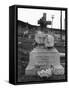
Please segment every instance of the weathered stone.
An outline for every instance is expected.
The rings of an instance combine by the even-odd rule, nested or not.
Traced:
[[[36,75],[37,71],[41,69],[44,69],[52,67],[51,66],[51,64],[54,68],[54,74],[57,74],[55,75],[60,74],[64,74],[64,70],[60,63],[60,56],[58,51],[54,48],[50,49],[46,49],[42,47],[43,48],[37,47],[33,49],[31,53],[30,51],[30,56],[29,60],[30,60],[28,65],[26,69],[26,74],[29,75]],[[58,70],[57,72],[55,71]],[[59,73],[59,71],[60,71],[60,72]]]

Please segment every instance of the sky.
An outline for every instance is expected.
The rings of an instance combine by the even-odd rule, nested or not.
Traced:
[[[61,15],[59,10],[50,10],[36,9],[30,9],[22,8],[18,8],[18,20],[20,20],[24,22],[27,22],[32,25],[36,25],[39,26],[38,21],[43,15],[43,13],[47,13],[46,17],[47,21],[50,20],[48,21],[52,21],[52,14],[54,17],[52,24],[52,28],[55,28],[60,29],[60,15]],[[62,11],[62,29],[65,29],[65,24],[64,26],[65,22],[64,20],[65,18],[65,11]],[[49,28],[51,28],[51,25],[48,25]]]

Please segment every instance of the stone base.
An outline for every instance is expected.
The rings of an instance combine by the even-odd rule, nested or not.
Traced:
[[[63,75],[64,73],[64,69],[60,63],[60,55],[58,51],[57,52],[56,48],[47,49],[43,48],[41,48],[37,47],[33,49],[32,52],[30,52],[29,64],[28,65],[25,72],[26,75],[37,75],[37,71],[40,71],[40,69],[43,70],[50,68],[51,68],[51,65],[54,69],[53,70],[53,74],[58,75]],[[37,67],[36,68],[36,66],[37,66]],[[40,66],[40,67],[39,68],[39,66]]]
[[[37,71],[36,71],[32,69],[33,70],[26,70],[25,73],[26,75],[35,76],[37,75]]]

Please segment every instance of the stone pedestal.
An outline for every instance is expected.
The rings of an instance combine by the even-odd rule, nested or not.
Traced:
[[[30,52],[29,63],[27,67],[25,72],[27,76],[28,75],[36,75],[38,70],[43,69],[50,68],[51,66],[51,64],[54,68],[54,69],[53,73],[57,75],[58,74],[64,74],[64,70],[60,63],[60,56],[58,51],[54,48],[48,49],[36,47],[37,48],[35,48]],[[57,71],[58,69],[58,73]],[[62,71],[61,72],[61,70],[62,70]]]

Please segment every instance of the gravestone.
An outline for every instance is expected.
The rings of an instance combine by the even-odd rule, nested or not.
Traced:
[[[54,74],[58,75],[58,74],[64,74],[64,68],[61,66],[61,64],[60,64],[60,55],[59,55],[59,52],[54,48],[49,50],[48,49],[44,49],[44,48],[37,47],[33,49],[32,52],[30,52],[30,58],[29,58],[30,61],[29,61],[29,63],[26,69],[26,73],[27,75],[37,75],[37,71],[39,71],[40,69],[46,69],[46,68],[50,68],[51,67],[51,64],[54,67],[54,71],[53,72],[54,72]],[[57,69],[55,70],[55,69]],[[58,70],[58,69],[60,69]],[[56,70],[57,70],[57,71]]]
[[[38,46],[31,51],[29,55],[29,62],[27,68],[26,66],[25,74],[28,75],[37,75],[37,72],[43,69],[46,70],[46,69],[51,67],[52,65],[53,67],[53,74],[57,75],[62,74],[64,74],[64,68],[61,66],[60,61],[60,55],[56,48],[54,48],[54,41],[53,36],[49,35],[46,35],[46,36],[41,32],[42,33],[37,33],[35,36],[35,40],[38,44]],[[38,23],[39,23],[41,28],[46,28],[47,24],[48,25],[52,23],[48,21],[47,23],[46,19],[46,15],[45,13],[41,19],[40,19]],[[44,43],[46,47],[45,49],[45,47],[40,45],[41,44],[43,44],[44,40],[43,38],[45,37],[46,38],[45,41],[45,43]],[[43,39],[43,43],[42,41]],[[48,47],[50,48],[47,48]]]

